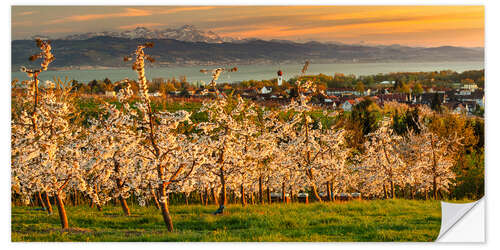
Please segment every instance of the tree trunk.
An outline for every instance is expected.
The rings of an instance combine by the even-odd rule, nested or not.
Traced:
[[[335,197],[333,185],[333,182],[330,182],[330,191],[332,199],[332,201],[335,201]]]
[[[271,204],[272,202],[270,194],[270,190],[268,186],[266,190],[266,191],[268,202],[268,204]]]
[[[318,201],[318,202],[322,203],[322,200],[320,196],[319,195],[316,185],[313,183],[311,184],[313,192],[313,193],[315,197]]]
[[[56,194],[56,202],[61,223],[62,229],[68,229],[68,221],[64,204],[59,194]]]
[[[227,204],[226,184],[225,182],[224,169],[222,166],[220,169],[220,175],[221,189],[219,205],[222,206],[226,206]]]
[[[96,184],[94,190],[95,194],[98,198],[99,200],[99,196],[98,195],[100,191],[99,192],[100,188],[99,186],[101,185]],[[98,211],[102,211],[102,208],[100,204],[98,203],[96,203],[96,204]],[[115,202],[115,206],[116,204],[116,199],[117,198],[113,199]]]
[[[293,200],[293,193],[292,186],[290,186],[289,191],[290,201],[292,204]]]
[[[80,206],[80,200],[81,202],[79,192],[77,191],[75,191],[76,197],[76,201],[75,199],[77,207],[79,204]]]
[[[444,198],[444,196],[441,190],[438,190],[438,193],[441,200],[445,199]]]
[[[391,189],[391,198],[394,199],[395,199],[395,190],[393,181],[391,179],[390,183]]]
[[[169,232],[172,232],[173,230],[173,224],[169,211],[167,202],[160,202],[161,209],[163,218]]]
[[[185,192],[184,191],[185,204],[188,205],[189,205],[188,196],[189,195]]]
[[[285,205],[287,203],[286,200],[286,195],[285,182],[283,182],[282,185],[282,201]]]
[[[199,191],[200,205],[204,205],[205,201],[204,203],[204,194],[203,190],[201,190]]]
[[[77,203],[77,191],[75,188],[73,198],[73,202],[74,206],[75,206],[79,205]]]
[[[119,196],[119,200],[123,211],[126,216],[130,216],[130,210],[125,199],[123,197],[121,193]],[[122,188],[124,184],[122,180],[121,179],[117,177],[115,180],[117,188],[117,189],[120,193],[120,189]],[[119,175],[120,169],[120,165],[116,160],[114,163],[114,170],[117,175],[118,177]]]
[[[438,194],[437,183],[437,179],[434,175],[433,180],[433,198],[436,200],[438,200]]]
[[[41,207],[42,207],[45,211],[46,207],[43,200],[40,192],[39,191],[36,193],[38,200],[38,201]]]
[[[173,223],[169,212],[168,205],[168,200],[166,192],[166,184],[167,183],[163,182],[159,185],[158,191],[160,198],[159,204],[161,209],[162,215],[164,221],[168,231],[171,232],[173,231]]]
[[[47,193],[45,191],[43,194],[43,199],[44,197],[45,204],[47,208],[47,211],[49,215],[53,213],[52,204],[51,206],[50,200]]]
[[[126,199],[125,199],[120,195],[119,199],[120,201],[121,206],[123,211],[126,216],[130,216],[130,210],[127,203]]]
[[[240,187],[241,197],[241,205],[244,207],[246,204],[245,193],[245,189],[243,184],[242,183]]]
[[[260,176],[259,179],[259,200],[261,204],[264,204],[263,191],[263,187],[262,176]]]
[[[153,199],[155,203],[156,208],[159,209],[160,209],[160,204],[157,197],[156,192],[153,188],[151,191],[151,192],[153,196]]]
[[[227,201],[226,184],[224,183],[225,184],[221,185],[220,197],[219,198],[220,200],[218,201],[218,205],[222,206],[223,205],[227,205]]]
[[[204,205],[206,206],[208,205],[209,197],[208,188],[209,187],[205,188],[204,197]]]
[[[306,172],[307,177],[311,180],[311,187],[313,191],[313,193],[315,197],[318,201],[318,202],[322,203],[322,201],[321,197],[320,197],[316,186],[313,181],[314,181],[313,174],[313,173],[312,169],[307,169]]]
[[[389,198],[388,197],[388,193],[386,188],[385,181],[383,184],[384,198],[385,199]]]
[[[215,188],[211,188],[211,193],[214,203],[214,204],[218,206],[219,204],[218,199],[220,198],[218,198],[216,193]]]
[[[326,184],[327,186],[327,195],[328,199],[331,203],[332,200],[331,187],[329,180]]]

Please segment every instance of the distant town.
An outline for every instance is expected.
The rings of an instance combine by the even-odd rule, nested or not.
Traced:
[[[353,75],[346,75],[338,73],[332,76],[322,74],[293,77],[287,80],[282,79],[283,72],[279,70],[276,78],[268,80],[249,80],[231,84],[227,83],[218,83],[214,88],[203,82],[188,83],[186,77],[172,78],[155,78],[150,81],[150,95],[156,98],[180,98],[189,101],[202,101],[207,98],[212,98],[218,95],[224,95],[233,94],[268,105],[275,106],[288,103],[291,98],[297,97],[295,82],[298,78],[302,80],[310,80],[316,83],[320,91],[314,93],[310,92],[305,95],[313,95],[312,100],[313,104],[325,108],[349,112],[357,104],[366,98],[370,98],[380,106],[387,102],[393,102],[404,103],[411,106],[416,105],[427,105],[436,111],[445,108],[452,112],[470,115],[483,116],[485,103],[484,94],[484,70],[474,70],[458,73],[450,70],[429,72],[401,72],[357,77]],[[107,79],[82,83],[75,80],[70,82],[73,91],[85,95],[100,95],[104,97],[113,98],[120,89],[124,87],[123,81],[113,82]],[[137,83],[132,80],[132,89],[137,90]]]

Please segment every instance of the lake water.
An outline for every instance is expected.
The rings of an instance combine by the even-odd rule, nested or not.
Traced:
[[[446,62],[390,63],[368,63],[310,64],[308,68],[307,74],[317,74],[321,73],[331,75],[338,73],[359,75],[371,75],[380,73],[401,72],[412,72],[429,71],[450,70],[461,72],[468,70],[473,70],[484,69],[484,62],[478,61],[476,62]],[[234,72],[229,74],[222,74],[218,82],[235,82],[245,80],[256,80],[271,79],[276,77],[276,72],[281,68],[285,80],[297,75],[303,67],[299,64],[271,65],[238,65],[238,72]],[[66,76],[70,80],[74,79],[83,82],[88,82],[95,79],[101,80],[107,77],[113,81],[118,81],[127,77],[130,79],[136,79],[138,75],[131,69],[102,69],[100,70],[81,70],[49,71],[43,72],[40,77],[41,80],[52,80],[56,77],[60,77],[63,82]],[[200,69],[208,69],[217,68],[214,66],[190,66],[184,67],[146,68],[146,76],[148,79],[159,78],[168,78],[186,76],[189,82],[195,82],[200,81],[209,82],[212,75],[200,73]],[[12,72],[12,79],[17,79],[21,81],[29,79],[24,72]]]

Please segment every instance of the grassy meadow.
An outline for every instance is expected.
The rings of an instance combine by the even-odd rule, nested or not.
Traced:
[[[119,206],[106,205],[102,211],[86,206],[67,206],[69,230],[61,230],[56,206],[52,215],[32,207],[12,206],[11,238],[12,242],[33,241],[193,241],[290,241],[295,242],[314,241],[433,241],[438,236],[441,222],[441,210],[439,201],[397,200],[356,201],[332,203],[251,205],[244,207],[234,204],[227,207],[224,215],[215,216],[210,214],[218,208],[214,205],[205,206],[197,205],[172,205],[170,209],[174,223],[174,232],[170,233],[166,230],[159,211],[154,207],[139,207],[131,204],[132,216],[124,217]]]

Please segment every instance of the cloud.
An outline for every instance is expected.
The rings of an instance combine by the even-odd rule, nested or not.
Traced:
[[[12,26],[14,27],[29,26],[33,25],[33,22],[31,21],[23,21],[19,22],[12,22]]]
[[[166,25],[163,23],[139,23],[141,24],[137,24],[127,25],[119,26],[118,29],[133,29],[137,27],[145,27],[147,28],[152,27]]]
[[[446,33],[455,37],[447,37],[444,32],[437,30],[460,29],[484,30],[484,6],[359,6],[143,6],[94,6],[85,8],[64,8],[14,9],[12,22],[13,36],[26,30],[30,30],[36,34],[42,29],[74,28],[72,32],[95,31],[95,20],[99,20],[100,29],[115,30],[132,29],[139,26],[148,27],[162,27],[187,24],[192,24],[202,29],[216,31],[220,36],[255,37],[265,39],[298,39],[306,38],[310,40],[329,41],[342,37],[349,39],[365,35],[367,40],[391,40],[390,34],[402,37],[411,34],[420,34],[435,31],[427,40],[437,40],[437,36],[445,41],[456,39],[467,41],[482,40],[478,36],[478,32],[474,32],[469,36],[462,36],[465,32],[458,31]],[[35,11],[40,11],[43,16],[55,18],[46,23],[35,20],[33,15]],[[380,34],[380,39],[373,34]],[[18,15],[25,13],[23,17]],[[408,34],[398,34],[402,32]]]
[[[439,29],[444,30],[458,28],[473,30],[479,30],[484,29],[484,9],[480,8],[464,14],[461,9],[454,9],[441,13],[435,13],[431,11],[420,11],[407,16],[403,10],[380,12],[382,11],[374,11],[362,13],[342,13],[336,14],[328,13],[313,15],[285,15],[279,16],[269,15],[250,17],[241,17],[225,24],[219,20],[213,20],[212,24],[219,24],[213,30],[218,32],[223,36],[256,37],[267,39],[277,38],[282,39],[295,39],[299,37],[305,37],[318,40],[330,40],[342,37],[356,37],[374,32],[381,34],[389,34],[383,39],[391,40],[390,33],[396,35],[403,32],[407,35],[427,32],[433,36],[438,36],[442,39],[446,40],[443,32],[432,32]],[[462,36],[461,40],[478,41],[482,40],[474,35],[468,38]],[[377,39],[377,36],[370,36],[371,39]],[[451,32],[448,34],[457,34],[457,32]]]
[[[111,13],[105,14],[95,14],[81,15],[71,16],[59,19],[52,20],[47,22],[46,24],[54,24],[70,22],[76,22],[94,20],[110,18],[123,17],[131,17],[144,16],[148,16],[152,15],[152,11],[130,8],[126,8],[124,12]]]
[[[26,12],[21,12],[16,15],[19,16],[23,16],[32,15],[40,12],[36,11],[24,11]]]
[[[207,10],[215,8],[210,6],[200,6],[198,7],[182,7],[164,10],[139,9],[135,8],[125,8],[125,10],[121,12],[110,13],[102,14],[95,14],[79,15],[71,16],[53,20],[48,21],[46,24],[55,24],[71,22],[91,21],[92,20],[104,19],[124,17],[139,17],[156,15],[163,14],[172,14],[182,12],[190,11]]]
[[[384,31],[398,31],[402,30],[415,31],[433,29],[440,27],[484,27],[484,8],[475,6],[447,8],[440,6],[435,8],[416,6],[409,8],[398,6],[388,6],[382,11],[378,8],[334,9],[338,11],[323,11],[312,13],[308,10],[301,13],[288,13],[281,11],[274,13],[265,10],[259,10],[259,15],[240,15],[236,17],[210,18],[204,22],[204,26],[227,36],[241,36],[246,37],[257,36],[281,38],[285,37],[317,34],[323,38],[325,33],[331,35],[335,32],[357,33],[361,31],[368,32],[375,30]]]
[[[453,36],[467,36],[473,34],[481,34],[477,38],[484,39],[484,29],[480,28],[451,28],[447,29],[441,28],[433,30],[409,31],[385,32],[375,32],[359,34],[352,36],[355,37],[364,37],[371,38],[388,39],[398,37],[410,38],[419,37],[426,37],[430,39],[442,39],[442,37],[437,37],[436,34],[444,35],[448,37]]]
[[[55,29],[49,28],[51,29],[43,29],[39,31],[42,34],[46,34],[50,33],[51,34],[56,33],[54,34],[61,33],[66,33],[73,32],[74,30],[70,28],[65,28]]]
[[[362,40],[370,41],[370,43],[383,44],[397,44],[415,46],[415,45],[424,46],[432,46],[430,47],[449,45],[458,46],[473,47],[477,46],[484,47],[484,29],[480,28],[439,28],[435,30],[409,31],[387,32],[371,32],[359,34],[339,34],[337,38],[349,42],[354,42]]]
[[[160,11],[155,11],[155,14],[172,14],[182,12],[192,11],[207,10],[213,9],[216,7],[212,6],[199,6],[197,7],[187,7],[177,8]]]

